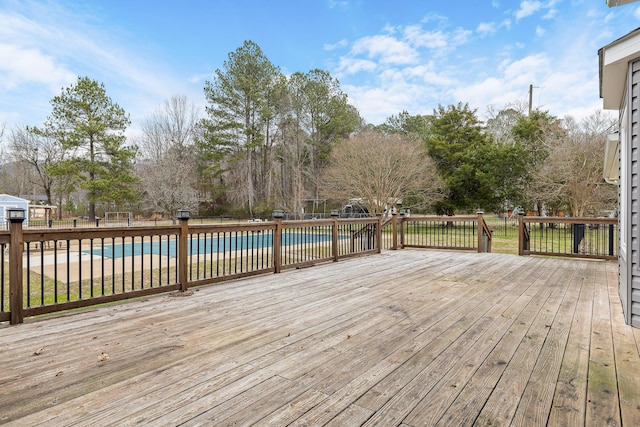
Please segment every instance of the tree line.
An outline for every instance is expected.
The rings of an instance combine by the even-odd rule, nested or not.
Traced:
[[[526,111],[515,103],[497,111],[489,110],[485,123],[468,104],[438,106],[430,115],[413,115],[405,110],[376,126],[365,123],[334,77],[320,69],[284,75],[252,40],[233,51],[205,85],[206,111],[199,111],[186,97],[177,95],[169,99],[140,124],[140,133],[127,139],[125,132],[131,123],[128,114],[108,96],[103,84],[84,76],[51,100],[51,113],[42,125],[0,129],[0,137],[7,142],[0,164],[0,193],[45,195],[47,204],[59,206],[58,215],[86,215],[91,219],[107,211],[123,211],[170,216],[179,208],[189,208],[201,215],[268,216],[274,208],[297,214],[326,203],[335,208],[357,198],[372,214],[385,213],[398,204],[418,211],[448,214],[477,210],[500,211],[519,207],[541,213],[563,211],[575,216],[592,215],[615,209],[617,189],[602,180],[602,155],[607,134],[614,130],[615,120],[598,111],[580,123],[570,117],[560,119],[542,110]]]

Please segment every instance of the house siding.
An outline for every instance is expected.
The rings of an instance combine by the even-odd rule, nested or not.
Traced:
[[[629,189],[630,196],[628,223],[628,240],[630,253],[627,253],[627,261],[631,265],[620,265],[621,275],[631,274],[631,287],[621,288],[621,299],[624,305],[625,317],[629,323],[636,327],[640,327],[640,230],[639,226],[640,202],[640,161],[639,157],[640,149],[640,60],[631,63],[630,70],[629,123],[629,131],[628,140],[630,141],[628,166],[630,174]],[[631,302],[631,310],[628,309],[627,301]],[[630,283],[626,280],[621,280],[621,283]]]

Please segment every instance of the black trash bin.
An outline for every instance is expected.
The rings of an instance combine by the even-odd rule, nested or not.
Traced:
[[[574,224],[573,227],[573,253],[577,254],[580,253],[580,245],[584,238],[585,232],[585,224]]]

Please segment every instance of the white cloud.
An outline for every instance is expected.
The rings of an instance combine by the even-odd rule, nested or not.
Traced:
[[[404,31],[404,35],[405,39],[415,46],[420,47],[425,47],[431,49],[441,49],[446,48],[449,44],[447,34],[441,31],[422,31],[422,27],[415,25],[407,26]]]
[[[0,88],[6,90],[10,90],[24,84],[42,84],[55,91],[75,80],[75,75],[63,65],[58,63],[50,56],[44,54],[36,49],[31,48],[25,49],[15,45],[0,43]]]
[[[541,9],[542,5],[541,1],[537,1],[523,0],[520,5],[520,9],[516,13],[516,19],[518,20],[532,15],[536,12]]]
[[[370,72],[374,71],[378,67],[376,62],[370,60],[344,57],[340,59],[338,67],[338,72],[341,74],[354,74],[365,71]]]
[[[430,13],[426,15],[425,15],[421,21],[423,23],[435,23],[439,26],[444,26],[449,20],[447,17],[436,13]]]
[[[187,79],[189,82],[195,84],[203,84],[205,81],[210,80],[213,78],[213,73],[203,73],[199,74],[193,75]]]
[[[540,37],[544,36],[546,32],[545,29],[540,26],[536,26],[535,33],[537,37]]]
[[[479,34],[483,36],[496,33],[497,29],[495,23],[484,23],[484,22],[479,24],[476,30]]]
[[[352,48],[352,53],[356,55],[361,54],[366,54],[370,59],[377,58],[383,64],[409,64],[414,63],[418,60],[418,55],[416,51],[406,43],[399,40],[393,37],[382,35],[363,37],[356,41]]]
[[[350,5],[348,1],[344,0],[329,0],[328,3],[328,7],[331,9],[339,8],[344,9],[348,9]]]
[[[419,47],[425,47],[429,49],[436,50],[441,54],[443,49],[450,50],[466,43],[472,33],[468,30],[461,29],[457,29],[452,32],[446,32],[442,30],[432,31],[424,31],[420,26],[414,25],[405,27],[404,37],[412,46]]]
[[[87,76],[105,84],[108,95],[131,115],[134,122],[150,112],[165,99],[176,93],[189,93],[190,86],[186,77],[184,83],[174,79],[148,54],[144,46],[139,46],[116,28],[101,29],[93,26],[94,19],[49,3],[15,3],[14,11],[0,10],[0,122],[6,117],[20,117],[19,121],[35,124],[43,120],[50,111],[49,100],[63,88],[75,82],[77,76]],[[27,93],[31,105],[27,106],[22,100]],[[39,116],[32,116],[37,111]]]
[[[344,88],[349,95],[350,101],[370,123],[377,124],[383,123],[390,116],[396,114],[403,110],[410,111],[411,114],[424,114],[429,113],[419,101],[427,95],[423,86],[417,85],[398,84],[386,87],[372,86],[350,86],[346,85]]]
[[[343,39],[338,42],[333,44],[325,44],[323,45],[323,49],[329,51],[334,50],[338,48],[342,48],[347,46],[349,42],[345,39]]]
[[[434,64],[425,64],[414,67],[408,67],[403,70],[401,74],[408,79],[417,79],[426,84],[432,86],[453,87],[458,83],[457,79],[453,77],[445,70],[437,71]]]

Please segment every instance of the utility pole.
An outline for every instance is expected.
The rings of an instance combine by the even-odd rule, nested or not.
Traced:
[[[530,84],[529,89],[529,116],[531,116],[532,112],[532,102],[533,90],[533,86],[534,85]]]

